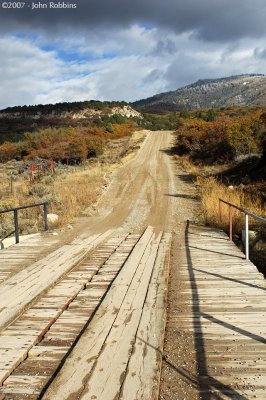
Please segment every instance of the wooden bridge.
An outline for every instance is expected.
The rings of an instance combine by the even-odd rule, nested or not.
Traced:
[[[37,237],[11,247],[0,252],[0,399],[10,400],[25,399],[100,399],[149,400],[158,398],[163,348],[170,255],[171,234],[156,232],[149,226],[142,234],[122,234],[112,230],[101,234],[88,236],[84,234],[55,250],[57,238],[48,238],[41,240]],[[185,333],[192,333],[194,339],[196,366],[196,376],[187,376],[196,387],[202,399],[266,399],[266,311],[265,280],[255,267],[228,238],[224,232],[187,223],[185,230],[185,243],[186,261],[170,267],[180,269],[184,302],[190,305],[188,313],[177,313],[172,323]],[[49,246],[53,251],[48,255],[44,254]]]
[[[185,236],[186,264],[179,265],[181,278],[184,282],[184,295],[191,306],[191,311],[184,316],[177,316],[176,323],[185,332],[192,332],[194,339],[196,366],[196,376],[192,379],[203,399],[266,399],[266,393],[266,295],[266,287],[264,277],[251,262],[246,260],[244,255],[227,236],[224,232],[210,228],[195,226],[187,223]]]

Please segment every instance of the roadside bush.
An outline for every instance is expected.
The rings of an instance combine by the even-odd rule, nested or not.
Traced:
[[[261,112],[254,111],[247,115],[238,115],[231,117],[221,115],[214,120],[211,117],[208,121],[200,118],[183,119],[176,133],[176,150],[178,155],[189,155],[192,161],[202,161],[207,164],[220,163],[231,161],[237,156],[262,152],[263,132],[263,124],[260,118]],[[196,115],[200,115],[198,111]],[[212,113],[210,116],[214,116]]]
[[[26,132],[24,135],[24,140],[18,143],[5,142],[0,147],[0,162],[6,162],[14,158],[19,159],[23,158],[31,160],[37,158],[48,159],[52,159],[56,161],[63,161],[68,164],[71,160],[72,163],[80,163],[93,154],[95,156],[102,153],[105,145],[109,138],[117,138],[132,135],[134,128],[133,123],[123,123],[124,119],[115,114],[112,118],[113,123],[109,121],[105,127],[99,127],[95,126],[87,127],[75,127],[42,129],[37,133]]]
[[[1,145],[0,146],[0,162],[6,162],[19,156],[19,152],[18,147],[16,144],[10,142],[6,142]]]
[[[34,196],[36,196],[42,198],[48,194],[49,194],[49,190],[48,187],[43,184],[35,184],[31,186],[29,190],[29,195]]]

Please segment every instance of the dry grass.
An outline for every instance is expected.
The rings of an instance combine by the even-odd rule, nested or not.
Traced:
[[[204,178],[199,176],[196,181],[201,194],[201,210],[200,219],[205,223],[209,225],[213,225],[228,231],[229,211],[227,205],[221,203],[221,219],[219,213],[219,198],[250,211],[257,215],[264,216],[266,213],[266,208],[256,193],[252,195],[245,193],[243,189],[240,187],[227,186],[219,182],[213,177]],[[233,223],[234,231],[239,233],[244,227],[244,214],[234,209],[233,212]],[[258,226],[255,220],[251,220],[251,226]]]
[[[105,153],[100,161],[88,162],[83,166],[73,167],[63,170],[59,170],[53,175],[46,175],[37,180],[32,184],[29,183],[29,176],[18,175],[13,184],[13,194],[10,193],[8,174],[3,172],[0,181],[0,209],[4,209],[47,201],[49,202],[49,213],[53,213],[58,214],[59,218],[58,224],[50,228],[60,227],[72,222],[73,218],[84,212],[89,216],[92,211],[92,207],[97,201],[103,189],[107,182],[106,177],[108,174],[130,158],[134,156],[139,145],[144,139],[146,135],[145,131],[135,133],[130,137],[123,138],[113,142],[115,146],[107,148]],[[43,221],[42,210],[36,208],[19,211],[19,225],[21,233],[26,234],[36,232],[43,229]],[[0,215],[0,238],[5,236],[14,230],[13,217],[13,213]]]
[[[53,186],[53,195],[50,202],[50,212],[57,213],[60,217],[60,226],[69,222],[76,216],[96,202],[102,190],[102,188],[105,182],[105,175],[109,168],[105,165],[97,164],[87,168],[84,170],[78,170],[72,173],[67,173],[60,179],[56,179]]]
[[[26,201],[30,204],[28,199],[29,197],[29,192],[27,182],[21,177],[14,176],[12,194],[11,192],[9,175],[1,174],[0,187],[0,209],[2,210],[11,208],[22,205],[27,204]],[[0,215],[0,238],[4,237],[14,231],[13,213],[8,213]],[[33,221],[29,216],[29,212],[25,210],[25,211],[19,213],[19,221],[23,227],[23,232],[25,227],[30,227],[30,232],[37,232],[38,221],[35,217]]]
[[[97,163],[87,165],[82,167],[72,168],[64,172],[59,172],[51,176],[45,176],[32,184],[29,183],[29,179],[21,176],[14,182],[14,186],[13,194],[3,191],[6,187],[4,183],[0,189],[2,196],[0,202],[0,209],[4,209],[47,201],[49,202],[49,213],[54,213],[59,215],[59,219],[57,227],[71,222],[75,216],[79,215],[83,210],[89,207],[96,202],[102,190],[105,180],[105,174],[109,169],[108,165]],[[19,211],[19,225],[21,233],[26,234],[36,232],[43,228],[43,223],[42,210],[36,208]],[[1,215],[0,234],[0,238],[13,231],[13,213],[10,213]]]
[[[250,211],[260,216],[266,216],[266,206],[262,202],[260,194],[255,191],[252,194],[247,192],[243,186],[228,186],[220,182],[214,177],[209,174],[214,174],[221,173],[230,167],[227,165],[212,165],[214,166],[197,165],[193,164],[187,156],[175,156],[180,166],[194,177],[195,182],[200,192],[201,198],[201,205],[199,218],[200,222],[220,228],[228,232],[229,226],[229,212],[228,207],[224,204],[221,205],[221,217],[220,219],[219,206],[219,198]],[[233,210],[233,224],[234,232],[240,233],[240,232],[244,227],[244,214],[236,210]],[[257,222],[251,218],[250,223],[254,228],[260,226]]]
[[[192,163],[189,157],[190,156],[181,156],[175,155],[175,158],[180,166],[191,175],[196,178],[198,176],[207,176],[211,174],[213,174],[220,173],[229,168],[229,165],[225,164],[221,165],[217,164],[218,165],[208,165],[196,164]]]

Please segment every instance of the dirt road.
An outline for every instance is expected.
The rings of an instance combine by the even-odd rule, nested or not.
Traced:
[[[160,399],[167,399],[186,398],[197,399],[197,391],[189,386],[182,377],[171,365],[178,363],[180,358],[191,365],[191,369],[194,370],[193,341],[179,335],[177,329],[171,322],[176,313],[180,300],[178,293],[179,284],[177,266],[182,253],[184,227],[187,219],[193,219],[197,206],[197,198],[194,187],[189,178],[185,173],[177,169],[176,163],[169,154],[174,138],[171,132],[160,132],[149,132],[146,140],[135,158],[128,162],[113,173],[110,185],[98,203],[98,215],[89,219],[89,230],[93,234],[105,231],[109,229],[117,229],[126,232],[140,233],[148,225],[154,226],[155,231],[173,232],[173,237],[170,264],[170,274],[168,304],[168,318],[164,348],[162,373],[160,389]],[[79,398],[78,387],[84,389],[86,385],[86,357],[81,354],[91,336],[89,332],[83,335],[83,339],[49,389],[44,399],[54,399],[65,398],[61,389],[64,382],[69,382],[65,387],[66,393],[77,390],[76,394],[68,398],[72,400]],[[179,348],[178,353],[176,349],[177,339]],[[79,362],[81,367],[75,368]]]
[[[174,172],[171,166],[171,160],[167,152],[173,139],[170,132],[163,132],[149,132],[142,147],[134,158],[113,172],[110,185],[105,193],[101,198],[98,204],[98,216],[90,218],[89,222],[91,233],[102,232],[108,229],[119,228],[122,230],[138,232],[148,225],[152,226],[159,230],[163,230],[167,231],[171,230],[174,201],[173,197],[170,196],[174,194]]]

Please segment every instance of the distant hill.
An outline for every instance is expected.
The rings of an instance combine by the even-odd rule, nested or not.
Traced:
[[[102,102],[93,100],[91,101],[62,103],[42,105],[9,107],[0,111],[0,143],[6,140],[20,140],[22,135],[26,132],[32,132],[51,127],[86,126],[96,125],[101,126],[106,125],[108,122],[113,123],[123,123],[130,119],[143,119],[142,115],[131,107],[127,102]]]
[[[76,102],[65,102],[53,104],[41,104],[37,105],[8,107],[8,108],[0,110],[0,118],[4,118],[8,117],[13,118],[29,118],[37,120],[43,118],[51,118],[56,117],[60,118],[69,117],[73,119],[79,119],[90,118],[95,115],[110,114],[118,113],[124,116],[130,117],[139,115],[139,113],[134,110],[125,102],[118,102],[114,101],[110,102],[104,102],[93,100],[88,101]]]
[[[149,98],[134,102],[132,106],[144,112],[162,112],[171,111],[216,108],[227,107],[244,107],[248,106],[261,107],[266,107],[266,75],[241,75],[217,79],[208,79],[200,80],[192,84],[173,91],[162,93]]]

